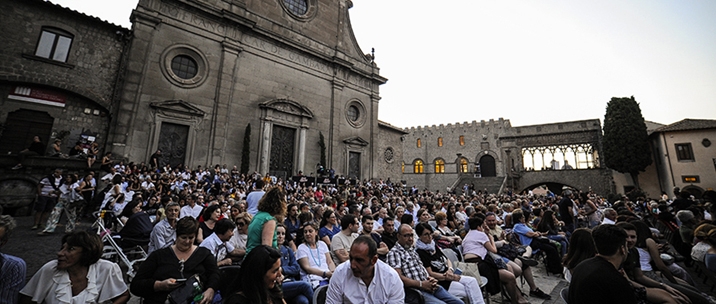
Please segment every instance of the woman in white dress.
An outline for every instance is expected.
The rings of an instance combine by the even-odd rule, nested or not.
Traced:
[[[60,303],[78,304],[83,303],[127,303],[129,296],[128,288],[124,282],[120,268],[117,264],[100,259],[102,252],[102,243],[98,235],[89,233],[85,231],[76,231],[64,236],[62,240],[62,248],[57,254],[58,258],[47,263],[29,280],[27,284],[20,292],[20,303],[45,303],[49,304]]]
[[[304,242],[298,246],[296,257],[301,268],[301,279],[310,283],[314,289],[323,285],[327,285],[329,280],[333,273],[336,267],[332,259],[327,245],[322,241],[318,240],[318,229],[316,225],[312,223],[307,223],[303,225]]]

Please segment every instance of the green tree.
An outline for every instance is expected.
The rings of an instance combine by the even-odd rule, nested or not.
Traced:
[[[604,133],[603,138],[603,153],[604,165],[621,173],[626,173],[630,174],[637,188],[640,188],[638,178],[639,172],[644,172],[645,168],[652,163],[651,155],[646,125],[639,106],[633,96],[629,98],[619,98],[613,97],[607,105],[603,129]]]
[[[326,163],[326,148],[324,136],[321,131],[320,133],[319,131],[319,140],[318,144],[320,148],[320,163],[325,169]]]
[[[240,172],[243,174],[248,174],[249,169],[250,157],[250,143],[251,131],[251,127],[250,123],[246,126],[243,142],[241,162]]]

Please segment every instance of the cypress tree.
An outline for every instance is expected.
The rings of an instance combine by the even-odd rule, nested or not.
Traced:
[[[603,129],[604,133],[603,138],[603,152],[604,164],[608,167],[621,173],[626,173],[630,174],[637,188],[640,188],[638,178],[639,172],[643,172],[652,162],[650,149],[646,125],[639,106],[633,96],[629,98],[611,98],[607,105]]]

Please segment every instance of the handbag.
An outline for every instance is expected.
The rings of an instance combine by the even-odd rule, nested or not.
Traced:
[[[199,275],[195,274],[186,280],[183,285],[173,290],[169,293],[168,298],[169,302],[173,304],[188,304],[192,302],[195,295],[194,283],[198,283],[199,287],[203,291],[204,289],[201,282]]]

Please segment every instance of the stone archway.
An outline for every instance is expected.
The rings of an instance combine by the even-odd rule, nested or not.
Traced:
[[[490,155],[483,155],[479,160],[480,170],[482,178],[483,177],[493,177],[497,176],[496,167],[496,162],[494,157]]]

